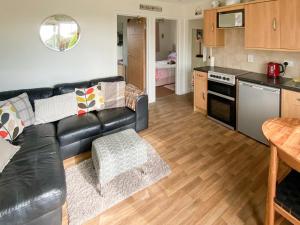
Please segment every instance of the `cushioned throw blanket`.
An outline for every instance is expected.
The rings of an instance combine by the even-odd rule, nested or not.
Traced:
[[[125,93],[125,104],[126,106],[134,111],[136,110],[136,101],[138,97],[144,94],[144,92],[139,89],[135,86],[131,84],[127,84],[126,86]]]

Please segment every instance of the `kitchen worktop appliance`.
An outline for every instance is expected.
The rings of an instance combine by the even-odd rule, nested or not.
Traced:
[[[231,129],[236,130],[236,80],[237,76],[247,73],[247,71],[232,69],[223,68],[213,71],[208,71],[208,99],[207,108],[208,118],[220,123],[225,126]]]
[[[238,131],[256,140],[265,144],[268,144],[268,140],[263,136],[262,127],[263,123],[269,119],[279,117],[280,115],[280,94],[281,92],[279,88],[270,87],[253,83],[243,81],[239,81],[238,84],[239,95],[238,112]]]
[[[277,63],[269,62],[267,65],[267,76],[270,78],[275,78],[275,79],[280,77],[281,74],[284,73],[285,69],[284,65]]]

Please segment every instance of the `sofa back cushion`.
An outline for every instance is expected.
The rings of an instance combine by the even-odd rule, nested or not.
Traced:
[[[58,84],[53,87],[55,88],[44,88],[28,89],[16,90],[12,91],[0,92],[0,101],[3,101],[17,96],[22,94],[26,92],[29,96],[29,100],[34,110],[35,110],[34,105],[34,100],[42,99],[51,97],[57,95],[65,94],[70,93],[75,91],[75,88],[88,88],[92,86],[96,85],[100,82],[107,82],[124,81],[124,77],[120,76],[115,76],[113,77],[109,77],[91,80],[91,81],[78,82],[74,83],[70,83]]]
[[[90,82],[88,81],[84,81],[86,82],[82,82],[70,83],[58,84],[54,86],[54,95],[60,95],[69,93],[74,92],[76,88],[86,88],[90,87]]]
[[[24,93],[27,93],[30,102],[34,110],[34,100],[48,98],[53,96],[53,89],[51,88],[37,88],[35,89],[28,89],[16,90],[12,91],[0,92],[0,101],[2,101],[10,99],[18,96]]]
[[[120,76],[115,76],[113,77],[108,77],[104,78],[96,79],[90,81],[90,86],[93,86],[98,85],[99,82],[113,82],[124,81],[124,77]]]

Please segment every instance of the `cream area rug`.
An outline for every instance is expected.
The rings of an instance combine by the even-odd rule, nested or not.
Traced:
[[[149,145],[147,153],[148,157],[148,161],[142,166],[144,173],[143,175],[139,169],[133,169],[116,177],[108,184],[102,187],[101,193],[103,193],[103,197],[100,196],[96,188],[97,182],[96,173],[94,169],[92,160],[90,159],[86,160],[75,166],[66,169],[67,197],[67,204],[69,220],[69,225],[80,225],[97,216],[107,209],[113,206],[131,196],[137,192],[148,187],[163,178],[169,175],[171,171],[169,166],[163,161],[150,144]]]

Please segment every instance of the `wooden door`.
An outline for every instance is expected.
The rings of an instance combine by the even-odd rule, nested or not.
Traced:
[[[300,93],[298,92],[291,91],[287,90],[282,90],[281,107],[281,116],[285,118],[287,117],[290,118],[296,118],[300,119]]]
[[[250,48],[273,49],[280,49],[280,20],[279,1],[269,1],[271,2],[256,3],[250,4],[246,6],[245,29],[245,44],[246,48]]]
[[[208,84],[207,77],[207,73],[199,72],[200,71],[195,71],[193,75],[194,75],[194,110],[206,113],[207,109],[207,88]]]
[[[145,90],[145,84],[146,62],[146,22],[145,18],[139,18],[135,19],[128,19],[127,30],[128,53],[127,79],[127,83],[133,84],[141,90]]]
[[[295,50],[300,50],[300,24],[299,26],[300,20],[300,1],[298,0],[280,0],[280,12],[282,16],[281,17],[281,47],[282,49]]]

